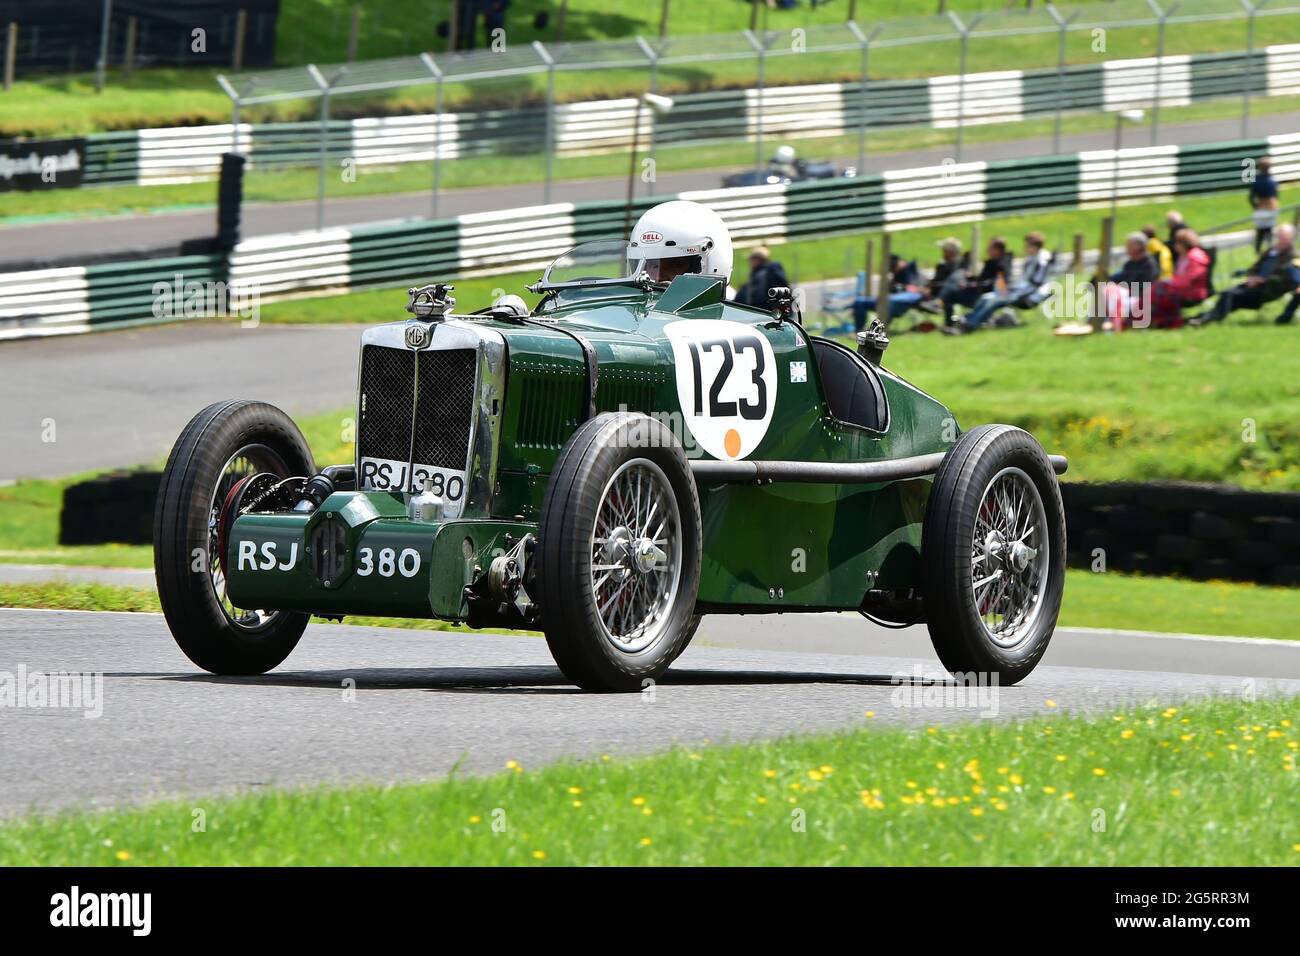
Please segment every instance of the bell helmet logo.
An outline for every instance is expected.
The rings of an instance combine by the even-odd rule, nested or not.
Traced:
[[[652,231],[647,231],[640,236],[640,242],[649,244],[661,242],[663,238],[662,234]]]
[[[429,345],[431,338],[428,327],[420,323],[410,323],[405,330],[405,341],[408,348],[413,349],[424,349]]]

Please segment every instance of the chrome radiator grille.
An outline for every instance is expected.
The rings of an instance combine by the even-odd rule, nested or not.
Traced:
[[[475,394],[475,351],[470,349],[424,351],[417,353],[419,366],[419,393],[416,398],[414,461],[439,467],[460,469],[465,466],[472,422]]]
[[[362,353],[359,388],[358,458],[407,463],[463,472],[466,468],[476,389],[476,351],[472,349],[427,350],[419,351],[366,344]]]

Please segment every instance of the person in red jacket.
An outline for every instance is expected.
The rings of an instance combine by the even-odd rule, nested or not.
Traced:
[[[1153,295],[1153,326],[1157,328],[1177,328],[1183,326],[1182,309],[1203,302],[1208,297],[1210,260],[1208,255],[1201,245],[1199,237],[1191,228],[1183,228],[1176,234],[1174,246],[1177,259],[1173,277],[1156,283]]]

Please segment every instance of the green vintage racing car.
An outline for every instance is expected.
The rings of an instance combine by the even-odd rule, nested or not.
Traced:
[[[770,310],[727,300],[732,249],[722,221],[709,210],[660,207],[642,217],[631,239],[583,244],[553,262],[532,290],[542,298],[534,309],[510,295],[473,314],[456,314],[448,285],[410,290],[411,319],[370,328],[361,335],[354,461],[318,469],[303,435],[284,412],[260,401],[227,401],[208,406],[187,425],[169,457],[160,488],[155,525],[156,576],[165,617],[182,651],[199,667],[218,674],[258,674],[278,666],[297,644],[311,616],[372,615],[435,619],[478,627],[542,630],[559,669],[575,684],[594,691],[632,691],[659,677],[688,645],[703,615],[858,611],[882,625],[927,624],[938,657],[953,674],[1014,684],[1031,671],[1047,648],[1059,612],[1066,555],[1063,510],[1056,476],[1066,465],[1018,427],[990,424],[962,432],[946,407],[880,365],[887,338],[875,327],[853,348],[806,332],[790,290],[773,290]]]

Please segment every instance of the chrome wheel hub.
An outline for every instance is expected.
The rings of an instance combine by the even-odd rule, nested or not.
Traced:
[[[986,633],[999,646],[1010,648],[1017,646],[1032,634],[1043,605],[1049,576],[1048,533],[1045,509],[1036,485],[1024,471],[1018,468],[1006,468],[995,475],[983,492],[976,516],[971,562],[971,587],[976,609]]]
[[[282,475],[287,470],[277,454],[265,445],[249,445],[240,449],[226,461],[219,476],[208,507],[207,561],[209,581],[222,612],[230,623],[241,630],[258,631],[274,621],[279,612],[237,608],[228,597],[226,579],[221,561],[220,548],[222,511],[227,495],[238,482],[260,472],[269,472]]]
[[[603,635],[612,646],[625,653],[640,653],[665,637],[681,578],[680,515],[670,483],[660,467],[647,459],[635,459],[618,468],[602,492],[592,536],[590,581]]]

